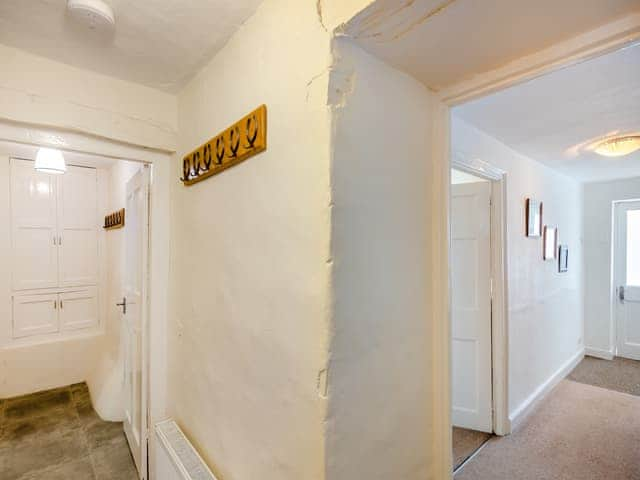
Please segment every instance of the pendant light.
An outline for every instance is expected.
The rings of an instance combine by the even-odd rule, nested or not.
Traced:
[[[66,172],[66,166],[64,157],[61,151],[55,149],[40,147],[36,155],[35,168],[36,170],[44,173],[55,174],[62,174]]]

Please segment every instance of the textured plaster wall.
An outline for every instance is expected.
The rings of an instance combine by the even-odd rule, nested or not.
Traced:
[[[0,45],[0,63],[2,70],[0,77],[0,119],[82,132],[132,144],[174,151],[176,144],[177,103],[174,96],[150,88],[76,68],[27,53],[20,50]]]
[[[507,218],[509,367],[509,413],[517,412],[534,392],[549,379],[583,347],[582,264],[582,192],[580,184],[520,154],[453,115],[451,139],[453,155],[470,159],[480,159],[507,172],[507,191],[506,204]],[[557,261],[542,261],[542,238],[525,238],[525,200],[528,196],[543,201],[543,224],[558,226],[559,232],[559,243],[568,245],[570,262],[568,273],[558,273]]]
[[[317,9],[323,19],[323,23],[328,30],[332,31],[350,20],[359,13],[374,2],[374,0],[316,0]]]
[[[347,40],[337,40],[334,46],[334,63],[329,88],[329,100],[334,114],[333,127],[331,178],[333,197],[332,212],[333,312],[327,431],[327,478],[332,480],[371,479],[405,479],[430,478],[433,399],[430,394],[431,366],[430,304],[428,300],[430,236],[430,137],[434,101],[425,87],[412,78],[382,63]]]
[[[329,317],[329,233],[330,211],[329,163],[330,114],[326,104],[331,39],[320,22],[315,3],[267,0],[179,96],[179,152],[185,154],[264,102],[268,108],[268,151],[218,175],[186,189],[178,180],[182,162],[176,161],[172,168],[170,326],[168,336],[169,410],[219,476],[227,480],[324,479],[324,452],[325,387]]]
[[[588,183],[584,185],[584,204],[583,208],[585,289],[584,301],[585,319],[585,346],[603,355],[615,353],[613,324],[611,317],[611,291],[612,211],[613,202],[619,200],[640,199],[640,178],[629,178],[608,182]]]

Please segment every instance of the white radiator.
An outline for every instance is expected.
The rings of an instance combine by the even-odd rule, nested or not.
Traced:
[[[155,430],[158,443],[156,463],[156,480],[217,480],[216,478],[178,426],[173,420],[167,420],[156,424]]]

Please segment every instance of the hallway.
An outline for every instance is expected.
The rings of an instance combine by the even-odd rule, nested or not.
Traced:
[[[559,384],[516,432],[506,437],[495,437],[455,475],[455,480],[587,480],[635,480],[640,479],[640,398],[637,388],[634,395],[617,391],[625,387],[613,385],[612,378],[634,378],[636,382],[640,377],[640,362],[620,359],[613,361],[600,360],[586,357],[567,378]],[[628,375],[622,377],[611,372],[623,372],[619,365],[623,363]],[[607,388],[588,384],[587,380],[596,384],[608,383]]]
[[[133,480],[137,478],[135,469],[120,422],[103,422],[94,411],[86,384],[77,384],[71,386],[0,401],[0,479],[5,480]]]

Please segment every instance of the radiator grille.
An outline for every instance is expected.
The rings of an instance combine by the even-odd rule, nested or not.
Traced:
[[[157,424],[155,428],[157,437],[159,442],[157,472],[158,480],[217,480],[216,478],[178,426],[173,420],[168,420]],[[175,468],[175,472],[167,472],[167,464]]]

